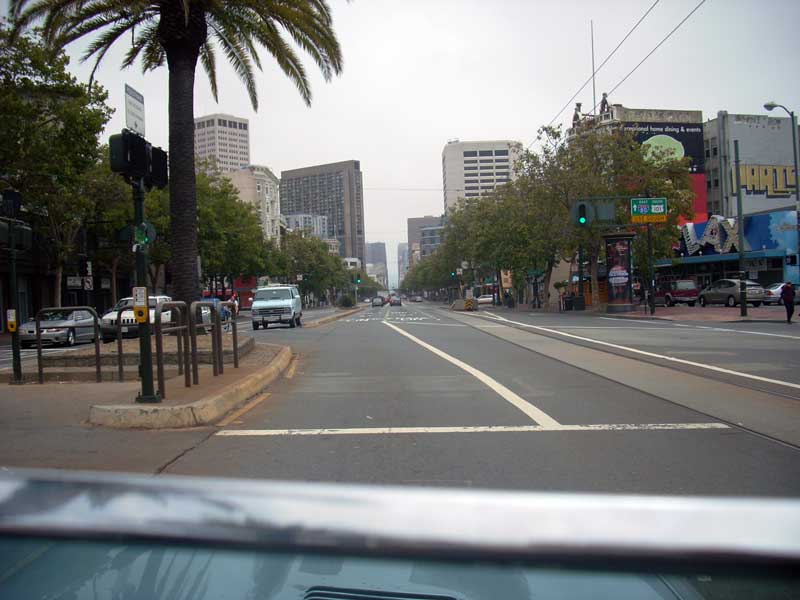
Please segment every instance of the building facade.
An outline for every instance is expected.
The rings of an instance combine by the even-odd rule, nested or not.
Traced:
[[[436,216],[426,215],[425,217],[407,218],[407,239],[409,262],[408,266],[410,267],[417,263],[421,257],[421,247],[422,229],[428,227],[437,227],[442,225],[442,216]]]
[[[599,114],[594,117],[587,116],[568,131],[568,136],[579,134],[585,128],[600,127],[617,128],[630,133],[639,143],[655,148],[672,150],[677,158],[689,158],[689,175],[691,187],[695,195],[693,210],[697,218],[705,219],[708,211],[707,198],[706,160],[703,145],[703,123],[702,110],[688,110],[629,108],[619,104],[610,105],[608,112]]]
[[[743,210],[745,214],[784,209],[794,209],[796,205],[797,180],[793,165],[792,128],[791,118],[760,115],[729,114],[725,111],[719,111],[716,118],[704,123],[704,147],[707,170],[708,209],[710,213],[729,217],[736,216],[737,208],[735,170],[734,140],[739,140],[740,164],[740,180],[743,198]]]
[[[207,162],[215,164],[218,169],[223,172],[231,172],[247,167],[250,163],[249,132],[249,120],[225,114],[216,113],[196,118],[194,124],[195,159],[197,163]]]
[[[509,182],[514,178],[514,165],[522,151],[522,145],[518,142],[507,140],[481,141],[462,141],[452,140],[445,145],[442,152],[442,164],[444,199],[444,209],[445,213],[456,208],[463,199],[477,197],[493,191],[499,186]]]
[[[294,230],[307,231],[312,235],[321,239],[327,239],[328,231],[328,221],[327,217],[323,215],[305,214],[285,214],[288,228]]]
[[[420,252],[421,258],[431,255],[440,245],[442,243],[444,227],[443,225],[435,225],[433,226],[423,227],[420,231],[421,236],[420,241]]]
[[[398,284],[401,284],[408,271],[409,265],[409,258],[408,243],[399,243],[397,247],[397,258],[398,280]]]
[[[388,288],[388,276],[386,263],[367,263],[366,268],[367,275],[379,283],[385,288]]]
[[[388,265],[386,249],[386,246],[384,242],[371,242],[366,244],[366,261],[367,263]]]
[[[280,240],[281,221],[280,206],[280,181],[267,166],[251,165],[245,168],[230,172],[226,174],[238,191],[240,199],[254,206],[258,215],[265,239],[271,239]]]
[[[285,171],[281,172],[281,209],[284,214],[310,214],[327,216],[327,238],[339,240],[339,254],[344,257],[356,257],[364,264],[365,258],[364,219],[362,174],[359,160],[346,161]]]

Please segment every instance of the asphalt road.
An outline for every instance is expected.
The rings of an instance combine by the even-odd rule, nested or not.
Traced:
[[[210,476],[547,490],[682,494],[757,495],[800,495],[799,448],[741,428],[734,422],[682,405],[675,381],[696,382],[699,394],[722,388],[725,402],[758,400],[763,411],[780,410],[794,418],[800,405],[800,386],[795,386],[798,345],[795,338],[760,335],[773,332],[772,324],[704,329],[660,322],[628,322],[593,316],[532,316],[488,310],[477,315],[453,314],[428,303],[368,309],[332,324],[310,329],[271,328],[247,334],[291,345],[297,356],[283,380],[273,385],[264,401],[182,454],[164,472]],[[649,355],[684,357],[687,363],[653,366],[659,360]],[[752,391],[765,387],[764,379],[776,395]],[[613,376],[601,376],[594,363],[608,369]],[[789,335],[786,329],[774,328],[777,336]],[[707,360],[717,371],[702,368]],[[627,373],[613,374],[617,365]]]

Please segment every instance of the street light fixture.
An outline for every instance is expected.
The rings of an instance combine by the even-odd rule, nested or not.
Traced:
[[[794,164],[795,188],[796,211],[798,222],[800,226],[800,172],[798,169],[798,157],[797,134],[797,123],[794,112],[784,106],[773,101],[769,101],[763,105],[767,111],[771,111],[776,108],[781,108],[790,116],[792,131],[793,158]],[[800,255],[800,248],[795,248],[796,252]]]

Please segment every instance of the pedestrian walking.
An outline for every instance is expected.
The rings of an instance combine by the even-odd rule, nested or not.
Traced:
[[[782,287],[780,296],[786,310],[786,315],[787,323],[791,324],[794,311],[795,290],[791,282],[787,281]]]

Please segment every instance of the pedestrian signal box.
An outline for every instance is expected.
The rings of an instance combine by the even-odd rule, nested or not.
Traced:
[[[7,324],[7,328],[9,332],[13,333],[17,331],[17,324],[16,309],[8,309],[6,317]]]
[[[134,317],[137,323],[146,323],[148,320],[148,304],[147,287],[135,287],[133,290],[133,306]]]

